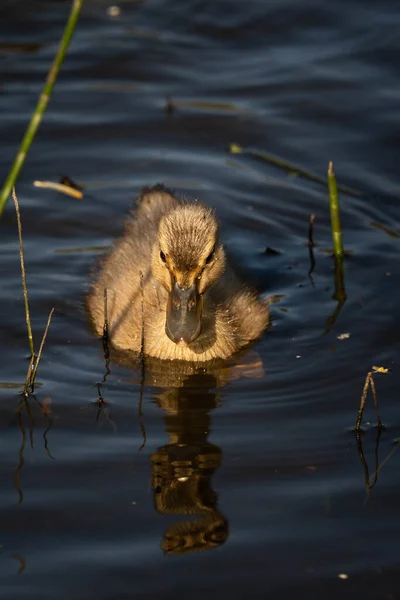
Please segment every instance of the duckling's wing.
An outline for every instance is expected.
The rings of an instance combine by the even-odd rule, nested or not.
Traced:
[[[139,197],[137,210],[132,212],[125,225],[124,232],[112,250],[103,260],[95,282],[88,297],[88,305],[97,333],[102,334],[104,322],[104,291],[107,290],[109,321],[112,339],[118,347],[136,350],[140,347],[140,339],[142,323],[140,306],[141,300],[140,282],[143,275],[143,285],[148,285],[149,303],[157,301],[150,295],[155,293],[152,285],[151,260],[152,249],[157,237],[159,222],[163,214],[168,211],[179,202],[171,193],[161,186],[144,189]]]

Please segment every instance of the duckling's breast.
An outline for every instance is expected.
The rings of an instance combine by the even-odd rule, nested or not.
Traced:
[[[172,341],[167,335],[165,331],[166,311],[148,311],[146,315],[144,343],[144,352],[152,357],[167,360],[180,360],[194,362],[204,362],[218,358],[227,358],[238,350],[237,341],[233,331],[228,334],[222,326],[221,318],[216,317],[218,311],[208,311],[206,302],[203,316],[200,335],[194,341],[187,345],[182,342],[178,344]]]

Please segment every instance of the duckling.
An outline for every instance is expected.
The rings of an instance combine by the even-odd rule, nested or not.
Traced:
[[[119,350],[128,350],[160,359],[199,362],[228,358],[262,334],[271,323],[267,303],[260,300],[254,292],[240,281],[227,262],[223,245],[219,242],[219,226],[213,210],[197,202],[186,202],[179,200],[162,185],[143,189],[139,198],[137,211],[131,213],[122,236],[103,263],[87,299],[88,308],[96,334],[102,336],[104,324],[105,289],[107,300],[108,332],[110,343]]]

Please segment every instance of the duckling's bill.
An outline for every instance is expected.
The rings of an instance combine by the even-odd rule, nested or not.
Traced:
[[[169,293],[166,316],[166,325],[165,329],[169,338],[178,345],[183,346],[187,346],[199,336],[201,331],[201,325],[203,301],[195,283],[187,288],[182,288],[175,282],[171,292]]]

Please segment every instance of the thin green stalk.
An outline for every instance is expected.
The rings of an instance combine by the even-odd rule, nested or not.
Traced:
[[[347,299],[344,283],[344,274],[343,269],[344,263],[343,259],[337,259],[336,256],[334,260],[335,280],[335,291],[332,298],[338,301],[337,305],[335,309],[332,314],[328,317],[324,333],[324,335],[328,334],[331,330],[339,315]]]
[[[232,154],[241,154],[254,157],[261,160],[266,163],[276,166],[284,170],[289,174],[302,177],[308,180],[319,183],[325,186],[327,181],[322,177],[286,161],[277,158],[262,151],[254,149],[247,149],[242,147],[238,144],[232,143],[229,147],[229,152]],[[338,189],[342,192],[350,196],[359,197],[363,194],[359,191],[339,184]]]
[[[29,345],[31,354],[31,358],[35,356],[34,344],[30,316],[29,305],[27,288],[26,281],[26,277],[24,259],[23,239],[22,234],[22,227],[20,215],[19,205],[15,189],[13,189],[12,192],[16,212],[19,238],[21,271],[22,283],[25,307],[25,311],[28,334]]]
[[[332,162],[330,161],[328,171],[328,184],[331,219],[331,227],[332,231],[334,255],[336,259],[343,259],[344,253],[340,220],[340,212],[338,191],[335,174],[334,175]]]
[[[1,215],[8,200],[25,160],[30,147],[36,134],[46,109],[55,83],[69,44],[75,29],[83,2],[83,0],[73,0],[72,6],[56,56],[50,69],[42,92],[22,141],[20,147],[0,195],[0,215]]]

